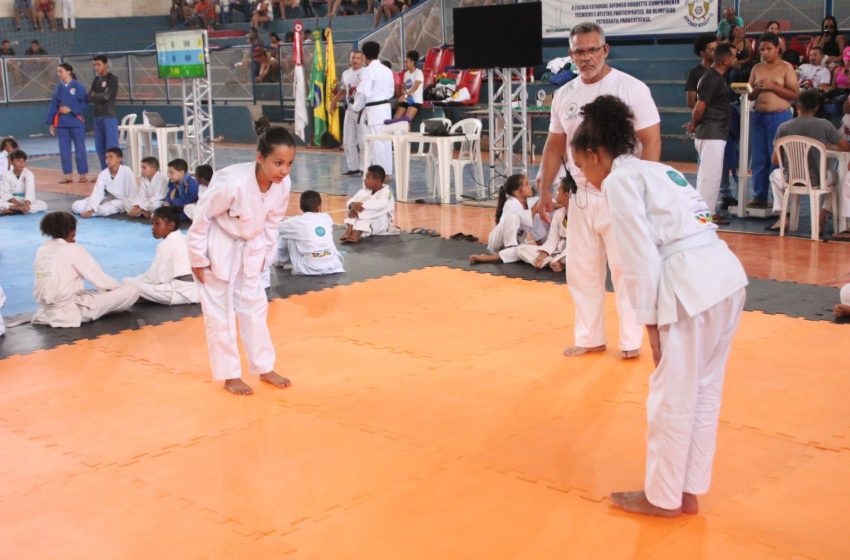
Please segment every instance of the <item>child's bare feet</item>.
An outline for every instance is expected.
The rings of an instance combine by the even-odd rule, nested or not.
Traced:
[[[248,385],[240,378],[226,380],[224,386],[225,390],[237,395],[244,396],[253,395],[253,389]]]
[[[681,511],[685,514],[697,514],[699,511],[697,496],[693,494],[687,493],[683,493]]]
[[[636,492],[615,492],[611,494],[611,498],[614,504],[627,512],[666,517],[676,517],[682,513],[682,507],[670,510],[658,507],[650,503],[647,498],[644,491]]]
[[[640,349],[639,349],[627,350],[621,350],[621,357],[624,359],[634,359],[640,356]]]
[[[850,317],[850,305],[842,304],[836,304],[833,310],[835,318]]]
[[[259,375],[261,381],[272,384],[274,386],[280,388],[286,388],[291,386],[291,383],[289,379],[280,375],[273,371]]]
[[[571,346],[567,348],[563,351],[564,356],[571,357],[577,357],[589,353],[593,353],[604,352],[606,349],[606,345],[601,345],[594,347],[589,347]]]

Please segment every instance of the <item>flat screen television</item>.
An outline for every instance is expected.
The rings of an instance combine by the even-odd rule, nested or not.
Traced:
[[[537,66],[542,63],[542,4],[538,2],[526,2],[524,3],[457,8],[453,10],[455,66],[462,69],[485,68],[517,68]]]

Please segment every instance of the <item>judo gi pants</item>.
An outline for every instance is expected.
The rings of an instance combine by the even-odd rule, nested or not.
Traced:
[[[503,263],[510,263],[519,261],[518,248],[520,244],[518,240],[518,234],[521,223],[520,218],[517,214],[504,214],[496,225],[491,231],[488,237],[488,251],[492,254],[498,254]]]
[[[343,221],[347,225],[351,225],[354,230],[359,231],[366,235],[377,235],[388,231],[391,225],[391,221],[389,213],[373,219],[347,218]]]
[[[697,191],[702,197],[711,211],[716,213],[719,209],[718,205],[726,140],[696,139],[695,145],[699,155],[699,164],[696,182]]]
[[[535,244],[522,244],[516,247],[517,255],[518,259],[529,264],[533,265],[539,254],[541,247]],[[551,254],[544,259],[542,267],[547,267],[553,260]]]
[[[344,116],[343,144],[348,170],[353,171],[360,170],[361,166],[360,152],[362,151],[362,142],[359,136],[359,127],[357,121],[359,113],[347,109]]]
[[[850,305],[850,284],[846,284],[841,288],[840,293],[840,303],[846,305]]]
[[[610,267],[619,319],[619,344],[622,351],[639,349],[643,339],[643,329],[635,320],[621,272],[619,254],[611,224],[611,220],[606,200],[600,194],[590,193],[582,188],[572,198],[568,213],[567,258],[566,265],[568,287],[573,298],[575,309],[574,337],[576,346],[587,348],[606,345],[604,318],[606,264]]]
[[[372,141],[370,144],[370,161],[364,162],[365,166],[378,165],[382,167],[388,176],[393,175],[393,162],[392,143],[389,141]],[[359,125],[359,138],[366,138],[367,135],[376,134],[380,134],[384,126],[382,123],[377,125],[371,126],[360,123]],[[366,169],[362,169],[365,175]]]
[[[709,490],[726,363],[746,297],[746,290],[742,289],[707,310],[693,317],[688,317],[680,305],[678,322],[659,327],[662,357],[655,371],[650,378],[647,402],[648,436],[645,487],[647,499],[655,506],[667,509],[680,508],[683,493],[702,494]]]
[[[139,298],[139,290],[133,285],[123,284],[114,290],[82,295],[76,305],[80,308],[82,322],[88,322],[93,321],[107,314],[125,311],[134,305]]]
[[[119,147],[118,134],[118,120],[114,117],[96,117],[94,121],[94,133],[96,150],[102,169],[106,169],[106,152],[108,148]],[[133,162],[134,167],[137,162]]]
[[[94,216],[99,216],[103,217],[125,212],[125,205],[123,200],[119,199],[112,199],[103,202],[99,205],[97,210],[95,211]],[[88,199],[81,199],[72,203],[72,212],[79,215],[86,211],[88,204]]]
[[[236,335],[237,319],[239,331],[248,359],[250,373],[257,375],[273,371],[276,357],[267,324],[268,302],[262,283],[261,274],[249,279],[245,277],[241,270],[234,277],[233,284],[215,277],[207,268],[203,283],[197,282],[202,308],[213,379],[217,381],[241,378],[241,366]],[[232,305],[229,305],[229,294],[232,290]]]
[[[55,131],[59,142],[60,156],[62,170],[65,175],[70,175],[73,171],[71,155],[71,150],[72,142],[76,163],[77,171],[80,175],[84,175],[88,173],[88,166],[85,142],[85,131],[83,127],[57,127]]]
[[[769,175],[776,166],[771,163],[776,133],[779,125],[791,119],[792,115],[790,111],[785,111],[765,113],[756,111],[751,112],[750,125],[751,165],[753,182],[754,198],[762,202],[767,202],[769,182]]]
[[[136,287],[139,293],[141,298],[151,302],[163,305],[178,305],[199,303],[200,298],[195,282],[181,281],[175,280],[169,283],[161,284],[156,284],[139,281],[137,278],[129,278],[124,281]]]

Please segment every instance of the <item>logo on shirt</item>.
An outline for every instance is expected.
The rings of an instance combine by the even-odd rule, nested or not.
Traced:
[[[668,177],[677,185],[681,187],[688,187],[689,185],[686,179],[681,175],[677,172],[673,170],[669,170],[667,173]]]
[[[317,236],[321,237],[325,236],[326,232],[325,228],[321,226],[317,226],[314,230]]]
[[[696,220],[701,224],[706,224],[713,223],[713,217],[711,213],[702,211],[704,212],[699,212],[695,214]]]
[[[578,103],[573,102],[568,105],[565,112],[565,117],[569,119],[577,117],[580,109]]]

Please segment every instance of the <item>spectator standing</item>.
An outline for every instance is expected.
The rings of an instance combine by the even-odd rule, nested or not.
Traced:
[[[736,15],[736,10],[732,7],[728,7],[723,10],[724,18],[719,22],[717,32],[717,40],[726,40],[731,38],[731,27],[736,25],[740,27],[744,27],[744,22],[742,18]]]
[[[767,203],[773,144],[777,129],[783,123],[791,119],[791,102],[797,99],[799,91],[796,73],[791,65],[780,58],[778,48],[778,37],[771,33],[765,33],[760,37],[759,46],[762,61],[753,68],[749,81],[752,91],[748,96],[754,103],[750,121],[751,162],[754,196],[748,205],[758,207],[765,207]]]
[[[66,31],[75,30],[76,26],[75,17],[75,0],[62,0],[62,13],[63,29]]]
[[[21,22],[22,18],[26,18],[30,20],[33,30],[37,30],[33,7],[32,0],[15,0],[14,7],[14,15],[16,28],[17,32],[22,30],[22,24]]]
[[[95,116],[94,125],[95,147],[103,170],[107,167],[106,158],[106,153],[109,148],[119,147],[118,136],[118,124],[115,107],[119,84],[117,77],[109,71],[108,59],[106,55],[100,54],[93,57],[93,63],[95,74],[89,93],[88,99],[94,106]],[[137,166],[139,162],[131,162],[131,166]]]
[[[55,9],[55,5],[54,0],[36,0],[35,12],[36,26],[36,30],[46,31],[45,21],[49,25],[51,31],[56,31],[56,24],[54,15]]]
[[[340,86],[331,102],[331,112],[335,111],[341,102],[346,109],[344,118],[343,135],[343,144],[348,170],[342,175],[351,176],[361,174],[361,159],[359,153],[363,144],[358,123],[360,114],[351,108],[354,102],[354,97],[358,87],[363,64],[363,54],[359,51],[353,51],[350,55],[349,68],[344,71],[341,77]]]
[[[57,68],[57,75],[60,81],[55,90],[46,117],[46,122],[50,127],[50,133],[58,137],[62,169],[65,176],[59,183],[72,183],[72,176],[71,144],[73,143],[80,183],[87,183],[88,164],[85,143],[85,130],[84,117],[87,107],[87,95],[83,84],[76,80],[72,66],[67,63],[62,63]]]
[[[642,82],[609,66],[606,61],[610,48],[601,27],[595,23],[581,23],[572,28],[570,35],[570,55],[577,65],[580,76],[556,91],[552,104],[551,119],[537,183],[540,194],[539,209],[548,218],[553,211],[551,186],[566,157],[566,164],[578,187],[568,211],[567,262],[568,286],[575,305],[574,345],[564,350],[566,356],[578,356],[590,352],[603,352],[606,348],[604,317],[606,260],[611,270],[620,322],[619,337],[621,357],[625,359],[637,358],[643,337],[626,291],[626,280],[621,273],[619,253],[612,229],[612,221],[605,198],[597,185],[591,184],[576,165],[568,145],[582,120],[579,108],[602,95],[614,95],[625,101],[635,115],[634,124],[643,160],[658,161],[661,148],[660,117],[648,87]]]
[[[712,65],[714,52],[717,46],[717,41],[715,35],[709,33],[699,36],[694,43],[694,54],[701,58],[700,63],[689,71],[685,86],[687,105],[692,110],[696,103],[697,86],[700,79],[708,68]]]
[[[827,64],[840,64],[843,52],[846,46],[846,38],[839,32],[836,19],[832,16],[828,16],[823,19],[821,26],[821,34],[813,39],[811,43],[812,48],[816,46],[821,47]]]

